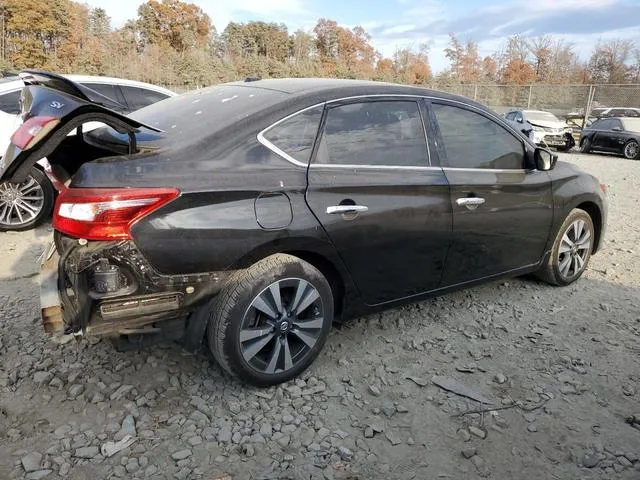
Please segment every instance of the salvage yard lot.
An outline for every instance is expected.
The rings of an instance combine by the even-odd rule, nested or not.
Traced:
[[[321,356],[301,379],[271,389],[255,389],[225,376],[208,353],[187,357],[176,344],[148,348],[139,352],[117,353],[105,339],[92,346],[86,341],[59,346],[47,341],[40,327],[36,262],[50,234],[47,226],[31,232],[1,234],[0,253],[0,478],[205,478],[259,478],[323,479],[529,478],[640,479],[640,427],[625,422],[625,417],[640,413],[640,163],[613,157],[571,154],[562,156],[599,177],[609,188],[609,223],[603,250],[593,257],[584,278],[566,288],[554,288],[530,278],[496,282],[349,322],[332,333]],[[502,409],[489,411],[485,405],[439,388],[430,381],[435,374],[453,380],[496,403]],[[121,439],[126,434],[132,434],[136,442],[106,459],[99,451],[104,443]]]

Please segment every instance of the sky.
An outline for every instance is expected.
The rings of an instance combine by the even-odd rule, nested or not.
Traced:
[[[443,51],[448,43],[448,33],[454,33],[462,41],[469,39],[478,41],[481,55],[489,55],[504,45],[506,38],[515,34],[530,36],[549,34],[574,44],[577,52],[586,60],[598,39],[631,38],[640,43],[640,0],[367,0],[191,0],[208,14],[220,33],[230,21],[243,21],[257,20],[281,22],[286,24],[291,32],[301,28],[310,32],[318,19],[323,17],[335,20],[341,25],[351,27],[362,25],[373,38],[372,43],[384,56],[391,56],[396,48],[417,47],[424,43],[429,44],[432,69],[436,73],[447,68],[448,63]],[[127,20],[136,17],[136,10],[143,0],[83,0],[91,6],[104,8],[112,20],[112,26],[117,28]]]

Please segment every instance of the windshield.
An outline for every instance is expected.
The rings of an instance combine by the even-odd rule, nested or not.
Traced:
[[[622,120],[625,128],[625,130],[635,132],[640,132],[640,118],[626,118]]]
[[[556,116],[551,113],[547,112],[527,111],[526,110],[525,115],[526,119],[531,122],[533,121],[561,122]]]

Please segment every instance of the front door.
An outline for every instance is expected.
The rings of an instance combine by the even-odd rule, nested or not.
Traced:
[[[433,101],[431,108],[438,131],[438,156],[450,185],[453,220],[452,242],[443,279],[443,286],[450,286],[504,273],[538,263],[542,258],[552,222],[553,204],[549,173],[525,168],[526,147],[525,142],[482,111],[461,104]]]
[[[386,97],[328,104],[324,127],[317,150],[308,170],[307,203],[325,229],[350,272],[365,302],[374,305],[426,292],[439,287],[451,232],[451,210],[448,185],[442,169],[430,166],[424,126],[419,99]]]

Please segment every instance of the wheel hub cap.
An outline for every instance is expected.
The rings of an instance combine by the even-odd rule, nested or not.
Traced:
[[[569,226],[563,235],[558,251],[558,264],[561,276],[568,280],[575,278],[584,270],[591,247],[591,232],[586,222],[582,219],[578,219]]]
[[[7,182],[0,183],[0,224],[15,227],[28,223],[38,216],[44,206],[44,193],[41,186],[31,175],[26,181],[20,184],[16,184]]]
[[[321,335],[324,324],[324,312],[322,300],[316,288],[305,280],[297,278],[291,278],[276,281],[255,297],[245,313],[239,335],[240,348],[244,359],[250,367],[262,373],[271,374],[278,374],[292,369],[305,358],[313,348]]]

